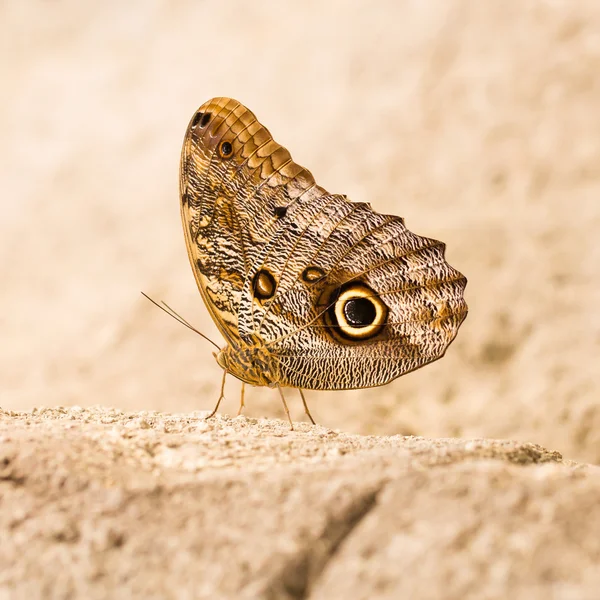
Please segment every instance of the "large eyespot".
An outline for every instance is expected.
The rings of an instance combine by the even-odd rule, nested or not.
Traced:
[[[262,269],[254,276],[253,283],[253,287],[254,297],[260,300],[270,299],[275,294],[276,284],[274,277],[267,269]]]
[[[325,317],[326,324],[331,329],[332,333],[337,334],[344,339],[358,341],[372,338],[379,334],[385,325],[388,314],[388,308],[377,294],[364,283],[352,283],[337,289],[330,295],[330,307],[327,311]]]
[[[221,158],[226,159],[230,158],[233,154],[233,148],[231,143],[227,141],[222,141],[218,147],[218,153]]]

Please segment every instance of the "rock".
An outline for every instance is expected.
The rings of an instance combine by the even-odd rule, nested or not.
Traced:
[[[0,157],[2,202],[0,224],[0,406],[27,411],[38,404],[115,404],[125,410],[185,411],[212,408],[219,397],[222,371],[211,356],[212,346],[152,306],[139,292],[164,300],[193,325],[221,345],[223,341],[199,295],[184,247],[178,196],[178,165],[184,132],[194,111],[212,96],[226,95],[244,102],[324,188],[388,214],[401,215],[413,232],[446,242],[448,262],[467,276],[468,317],[444,358],[385,387],[346,393],[312,391],[306,399],[317,422],[355,433],[524,439],[557,449],[573,459],[600,465],[600,409],[597,365],[600,354],[600,0],[381,0],[372,3],[262,0],[253,2],[142,0],[98,2],[0,1],[0,35],[8,58],[1,63]],[[247,415],[274,418],[285,417],[277,390],[247,389]],[[222,411],[237,411],[239,383],[228,378]],[[294,418],[304,414],[299,394],[289,393],[288,403]]]
[[[522,598],[593,599],[600,588],[600,468],[575,464],[536,445],[505,441],[356,436],[302,423],[292,432],[284,421],[220,417],[204,422],[202,414],[125,413],[106,408],[40,409],[30,412],[0,412],[0,593],[12,598],[320,598]]]

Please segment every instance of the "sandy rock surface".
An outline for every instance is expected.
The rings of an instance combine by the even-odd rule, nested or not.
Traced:
[[[600,585],[600,468],[562,461],[561,455],[532,444],[505,441],[356,436],[298,422],[294,431],[283,421],[220,417],[204,422],[203,414],[124,413],[113,409],[76,407],[0,413],[0,598],[313,598],[328,599],[429,598],[433,599],[498,598],[595,600]]]
[[[221,377],[209,345],[164,316],[140,295],[141,290],[170,304],[201,330],[221,342],[198,293],[188,264],[179,216],[178,165],[183,134],[191,115],[208,97],[227,95],[245,102],[325,189],[404,217],[410,230],[447,242],[448,261],[470,279],[465,295],[471,312],[444,359],[378,390],[307,395],[317,422],[355,433],[526,439],[556,449],[577,460],[600,464],[600,407],[598,389],[600,340],[600,4],[597,0],[415,0],[279,2],[132,0],[37,2],[0,2],[0,282],[0,406],[17,411],[40,405],[111,405],[126,410],[194,411],[213,407]],[[248,390],[249,417],[283,416],[276,391]],[[224,411],[235,412],[239,387],[231,380]],[[297,419],[303,414],[300,401],[289,403]]]

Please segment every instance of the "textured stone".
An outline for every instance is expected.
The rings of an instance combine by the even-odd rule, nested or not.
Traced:
[[[504,441],[355,436],[301,423],[292,432],[284,421],[218,417],[205,422],[200,414],[123,413],[112,409],[54,409],[24,413],[0,411],[0,597],[21,598],[328,598],[519,598],[592,599],[599,588],[600,468],[563,462],[561,455],[532,444]]]
[[[470,279],[465,293],[471,312],[444,359],[378,390],[307,394],[316,422],[356,433],[524,439],[560,450],[573,459],[600,464],[600,410],[597,369],[600,352],[600,107],[600,2],[596,0],[380,0],[376,2],[262,0],[250,3],[147,0],[89,2],[63,0],[54,2],[0,2],[1,77],[0,112],[0,257],[0,406],[18,410],[46,404],[112,405],[129,410],[189,411],[212,408],[219,394],[220,374],[208,344],[164,316],[140,295],[140,290],[169,303],[200,330],[222,343],[199,296],[186,256],[179,213],[177,174],[182,140],[187,123],[199,105],[213,96],[228,95],[245,103],[326,189],[404,218],[411,231],[447,242],[447,259]],[[247,390],[248,416],[283,417],[277,391]],[[221,411],[235,415],[240,389],[230,380]],[[296,419],[303,413],[300,399],[290,393],[289,406]]]

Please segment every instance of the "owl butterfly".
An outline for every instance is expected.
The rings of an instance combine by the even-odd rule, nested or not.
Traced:
[[[181,211],[188,253],[199,290],[227,345],[215,356],[224,373],[220,402],[227,372],[249,385],[321,390],[345,390],[379,386],[442,357],[468,312],[463,293],[467,279],[444,260],[445,244],[410,232],[400,217],[376,213],[369,204],[349,202],[344,195],[331,194],[317,184],[310,172],[293,161],[289,152],[277,142],[249,109],[231,98],[215,98],[203,104],[190,121],[183,145],[180,176]]]

